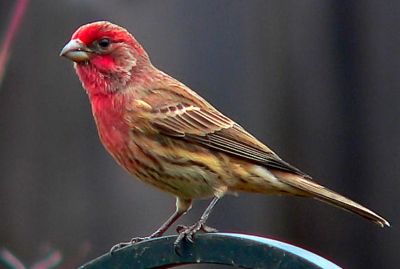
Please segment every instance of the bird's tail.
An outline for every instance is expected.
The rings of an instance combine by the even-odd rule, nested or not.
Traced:
[[[302,177],[294,174],[283,172],[277,171],[272,173],[282,182],[298,190],[303,191],[306,196],[309,196],[319,200],[338,207],[357,214],[369,220],[374,222],[382,227],[386,226],[390,226],[389,222],[374,212],[363,206],[343,196],[320,185]]]

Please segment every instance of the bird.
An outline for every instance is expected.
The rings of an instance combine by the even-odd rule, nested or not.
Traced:
[[[282,159],[271,149],[252,135],[237,123],[222,113],[186,85],[154,66],[142,45],[124,28],[107,21],[97,21],[79,27],[61,51],[60,55],[74,62],[74,68],[88,96],[101,142],[118,164],[134,177],[176,197],[176,210],[155,232],[145,237],[135,237],[129,242],[117,244],[113,249],[137,242],[162,236],[179,218],[191,209],[193,201],[199,199],[211,199],[210,203],[198,221],[188,226],[177,226],[178,236],[174,245],[178,246],[183,239],[193,242],[195,234],[200,231],[211,232],[217,231],[205,224],[213,208],[222,197],[227,194],[243,192],[271,195],[286,195],[312,198],[357,214],[383,227],[390,226],[388,221],[371,210],[354,201],[315,182],[313,178]]]

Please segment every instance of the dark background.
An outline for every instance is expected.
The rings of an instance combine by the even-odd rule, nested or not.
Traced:
[[[174,198],[134,180],[112,160],[99,142],[87,98],[69,61],[58,57],[59,52],[79,25],[97,20],[109,20],[128,28],[147,50],[156,66],[182,81],[275,150],[281,157],[312,175],[321,183],[373,209],[388,219],[393,227],[383,229],[357,216],[312,200],[288,197],[273,197],[245,194],[227,197],[217,206],[208,223],[223,231],[247,233],[271,237],[294,244],[315,252],[346,268],[398,268],[400,243],[399,220],[400,158],[400,78],[399,1],[127,1],[45,1],[37,0],[30,2],[19,32],[12,46],[12,52],[0,90],[0,247],[5,247],[28,264],[40,259],[50,249],[57,249],[63,254],[65,264],[76,266],[107,251],[115,243],[151,233],[174,211]],[[4,37],[14,6],[14,0],[2,0],[0,6],[0,36]],[[188,224],[196,220],[206,205],[206,201],[201,201],[179,222]]]

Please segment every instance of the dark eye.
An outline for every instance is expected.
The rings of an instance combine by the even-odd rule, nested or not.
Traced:
[[[104,39],[101,39],[98,41],[98,45],[102,48],[104,49],[108,47],[109,47],[110,43],[111,43],[109,39],[106,38],[102,38]]]

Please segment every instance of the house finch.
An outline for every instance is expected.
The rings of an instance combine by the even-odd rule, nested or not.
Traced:
[[[205,224],[210,212],[219,199],[227,193],[246,192],[269,194],[282,194],[314,198],[353,212],[382,226],[390,225],[385,219],[363,206],[312,181],[311,177],[283,160],[269,148],[232,120],[224,115],[187,86],[153,66],[146,51],[126,29],[106,21],[100,21],[81,26],[62,50],[60,55],[74,61],[74,67],[89,97],[100,139],[105,147],[118,163],[130,173],[142,181],[174,195],[176,199],[176,211],[160,228],[148,237],[133,239],[137,241],[161,236],[176,220],[190,209],[194,199],[214,198],[198,222],[188,227],[182,226],[178,228],[179,235],[176,244],[184,238],[192,241],[195,233],[200,230],[211,231]]]

